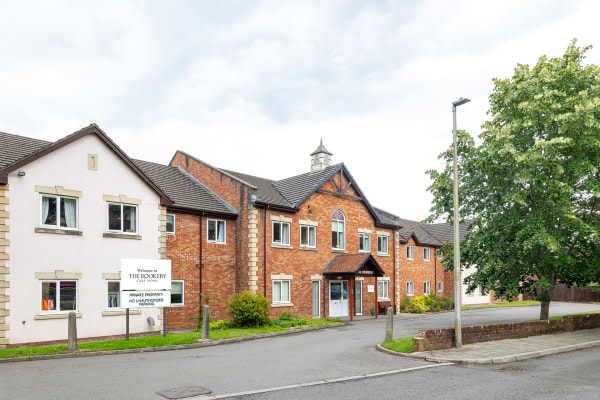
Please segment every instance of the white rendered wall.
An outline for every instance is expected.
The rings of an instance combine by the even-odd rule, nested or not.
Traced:
[[[159,196],[108,147],[94,135],[89,135],[21,168],[27,173],[19,178],[15,172],[9,175],[9,231],[7,238],[11,241],[8,250],[10,258],[8,262],[10,286],[6,293],[10,296],[8,323],[11,325],[7,334],[11,344],[67,339],[67,319],[35,319],[41,312],[41,281],[35,277],[36,272],[51,272],[62,269],[66,273],[81,273],[77,291],[78,312],[82,315],[77,320],[78,338],[125,334],[125,315],[102,316],[103,311],[107,311],[107,288],[103,273],[119,273],[121,258],[137,258],[158,259]],[[70,190],[82,191],[78,204],[78,229],[82,232],[82,236],[45,233],[36,233],[35,228],[40,226],[40,194],[35,189],[36,185],[51,187],[58,185]],[[107,230],[107,205],[102,195],[123,195],[143,201],[138,207],[138,231],[142,240],[102,237]],[[145,332],[160,329],[158,308],[141,309],[141,313],[130,316],[130,332]],[[88,170],[88,153],[98,154],[98,171]],[[147,322],[147,316],[153,317],[157,324],[151,328]]]
[[[478,289],[470,294],[466,294],[467,285],[462,284],[462,304],[465,305],[486,304],[491,303],[491,295],[482,295]],[[463,281],[466,276],[467,277],[475,273],[475,267],[470,267],[465,269],[462,273]]]

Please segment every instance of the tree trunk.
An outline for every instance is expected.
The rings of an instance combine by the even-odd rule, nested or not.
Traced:
[[[548,320],[549,316],[549,309],[551,298],[551,293],[553,292],[553,288],[551,289],[547,289],[543,290],[538,298],[541,302],[540,313],[540,320]]]

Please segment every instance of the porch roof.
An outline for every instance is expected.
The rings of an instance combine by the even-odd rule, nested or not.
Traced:
[[[357,254],[339,254],[334,257],[325,268],[323,272],[324,275],[334,275],[349,274],[355,276],[372,276],[381,277],[385,275],[385,273],[371,253],[361,253]]]

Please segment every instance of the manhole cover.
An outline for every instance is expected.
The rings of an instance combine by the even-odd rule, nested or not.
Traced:
[[[522,372],[522,370],[509,367],[503,367],[505,368],[496,369],[496,371],[501,372],[515,373]]]
[[[180,399],[200,395],[209,394],[213,391],[197,386],[185,386],[187,387],[175,388],[155,392],[159,395],[168,399]]]

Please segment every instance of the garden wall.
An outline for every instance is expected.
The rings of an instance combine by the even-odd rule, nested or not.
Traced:
[[[472,326],[467,326],[462,328],[462,344],[469,344],[497,340],[522,338],[531,336],[572,331],[583,329],[600,328],[600,314],[587,314],[583,315],[566,316],[561,319],[557,319],[542,321],[534,321]],[[418,337],[413,338],[413,346],[416,351],[426,351],[453,348],[455,345],[455,332],[454,328],[444,328],[440,329],[418,330]]]

